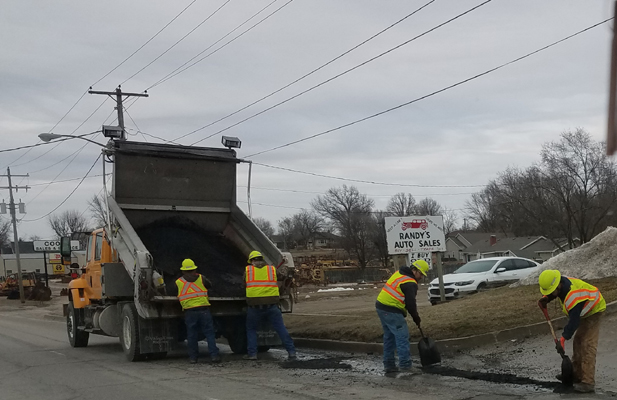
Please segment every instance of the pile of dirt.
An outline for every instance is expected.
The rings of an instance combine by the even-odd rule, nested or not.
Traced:
[[[489,382],[504,384],[503,383],[521,385],[534,385],[542,388],[555,389],[559,386],[562,386],[557,382],[550,382],[542,381],[526,377],[523,377],[508,373],[474,371],[462,370],[450,367],[440,366],[422,367],[423,372],[438,375],[463,378],[473,380],[481,380]]]
[[[330,358],[324,358],[305,360],[293,360],[287,361],[280,363],[280,367],[287,369],[319,369],[317,370],[326,369],[350,369],[353,367],[349,364],[341,362],[346,358],[338,357],[332,357]]]
[[[542,264],[538,271],[534,272],[524,279],[510,286],[515,288],[516,286],[537,284],[540,273],[547,269],[555,269],[560,271],[564,275],[586,280],[593,279],[598,279],[617,276],[617,228],[613,227],[608,227],[605,231],[599,234],[589,242],[582,245],[581,247],[570,250],[551,258]]]
[[[175,287],[175,280],[181,276],[180,268],[183,260],[190,257],[198,267],[198,272],[210,280],[213,285],[208,294],[213,297],[245,297],[245,290],[243,284],[243,276],[246,264],[246,256],[240,251],[227,239],[219,233],[205,231],[190,220],[175,218],[156,221],[155,223],[139,228],[137,232],[142,241],[153,257],[155,269],[164,275],[165,284],[169,288]]]

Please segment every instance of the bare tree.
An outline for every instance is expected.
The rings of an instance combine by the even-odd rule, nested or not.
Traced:
[[[375,202],[364,194],[361,194],[356,187],[343,185],[341,188],[332,188],[327,191],[325,195],[319,196],[311,203],[314,209],[320,214],[330,220],[342,237],[343,247],[357,258],[361,269],[365,269],[370,258],[373,249],[371,237],[371,228],[374,221],[371,213]]]
[[[418,202],[415,208],[416,215],[423,215],[434,216],[442,214],[442,208],[437,201],[429,197],[423,199]]]
[[[441,211],[443,218],[444,233],[447,235],[457,229],[457,222],[458,216],[456,211],[443,207]]]
[[[373,213],[372,235],[372,239],[375,250],[378,256],[384,267],[387,267],[389,258],[387,243],[386,233],[385,228],[385,217],[392,216],[389,212],[385,211],[377,211]]]
[[[306,247],[308,244],[309,240],[314,239],[316,234],[324,229],[324,219],[314,211],[303,210],[292,216],[293,232],[294,236]]]
[[[0,248],[7,246],[10,244],[10,238],[9,240],[11,226],[11,222],[7,220],[6,221],[0,218]]]
[[[275,232],[271,222],[261,217],[258,217],[253,219],[253,221],[258,228],[269,238],[272,239],[273,236]]]
[[[406,194],[401,191],[390,198],[387,205],[386,210],[391,216],[410,216],[415,215],[416,211],[416,202],[414,197],[410,194]]]
[[[41,237],[41,236],[35,234],[28,236],[28,241],[35,241],[43,239]]]
[[[105,201],[101,196],[97,195],[93,195],[93,196],[88,202],[88,208],[94,220],[97,227],[104,227],[106,224],[106,220]]]
[[[294,226],[293,221],[291,217],[286,217],[278,221],[278,234],[282,236],[284,245],[284,250],[288,250],[291,248],[295,248],[295,243],[293,239],[294,230]]]
[[[91,231],[88,220],[77,210],[68,210],[58,214],[52,214],[48,220],[51,228],[56,234],[57,238],[68,237],[73,233]]]

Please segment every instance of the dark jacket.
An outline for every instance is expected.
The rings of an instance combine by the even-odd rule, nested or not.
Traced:
[[[411,282],[407,282],[400,285],[400,288],[405,297],[405,307],[414,321],[418,321],[419,317],[417,309],[416,297],[418,289],[417,283]],[[406,316],[405,311],[398,308],[385,305],[377,301],[376,304],[376,308],[385,311],[399,313]],[[399,273],[414,278],[411,268],[407,266],[404,266],[399,269]]]
[[[567,324],[564,328],[562,335],[567,340],[571,339],[575,332],[578,328],[580,324],[581,317],[581,313],[585,305],[585,302],[581,302],[568,312],[569,320]],[[560,280],[561,288],[557,296],[548,296],[549,302],[559,297],[563,304],[565,303],[565,299],[571,289],[572,284],[568,278],[562,276]]]

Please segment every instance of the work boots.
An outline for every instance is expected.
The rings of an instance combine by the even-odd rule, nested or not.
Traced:
[[[575,383],[573,386],[574,391],[578,393],[594,393],[595,391],[595,385],[583,383]]]

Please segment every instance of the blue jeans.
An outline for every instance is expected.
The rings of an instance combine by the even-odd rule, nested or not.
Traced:
[[[248,355],[253,356],[257,354],[257,330],[262,320],[268,320],[275,331],[276,331],[288,353],[293,354],[295,353],[295,348],[292,340],[284,324],[281,312],[277,304],[262,306],[265,308],[248,307],[246,323],[247,335],[247,350]]]
[[[395,353],[395,348],[398,355],[400,368],[407,368],[411,367],[412,363],[410,351],[409,334],[407,323],[404,316],[399,313],[385,311],[376,309],[382,325],[384,333],[383,338],[383,361],[385,369],[396,368]]]
[[[218,356],[219,352],[216,342],[213,320],[210,311],[207,309],[199,309],[195,310],[189,309],[185,311],[185,322],[187,329],[187,338],[189,358],[192,360],[197,360],[199,355],[198,342],[200,329],[205,334],[208,346],[208,350],[211,358]]]

